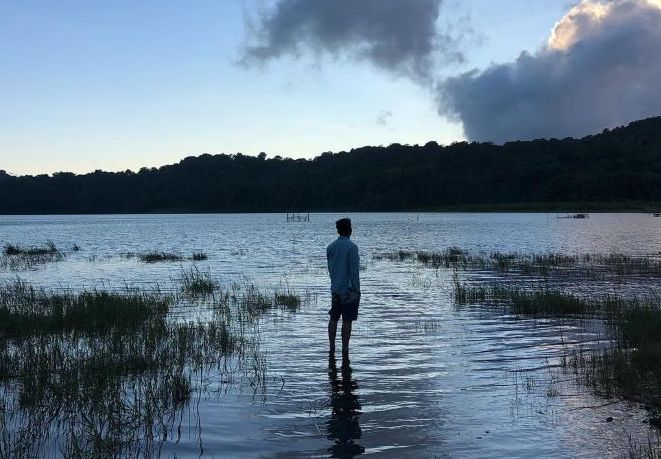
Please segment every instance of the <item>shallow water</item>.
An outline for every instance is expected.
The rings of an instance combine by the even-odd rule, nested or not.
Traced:
[[[162,455],[224,457],[350,457],[361,454],[383,457],[598,457],[626,455],[629,436],[646,442],[648,433],[644,411],[621,402],[592,409],[609,401],[595,398],[553,368],[566,346],[599,346],[604,335],[598,322],[584,328],[570,320],[524,319],[474,307],[456,308],[451,299],[452,271],[372,259],[375,254],[396,250],[441,250],[453,246],[475,251],[653,254],[661,252],[661,221],[644,214],[594,214],[586,220],[557,219],[555,214],[353,214],[354,241],[359,245],[364,269],[361,273],[363,295],[359,321],[353,326],[351,371],[329,365],[326,338],[328,282],[325,266],[325,246],[335,238],[333,221],[340,215],[312,214],[310,222],[286,223],[282,214],[218,215],[54,216],[0,217],[0,244],[39,245],[50,239],[67,253],[66,260],[28,271],[0,273],[4,281],[17,277],[46,288],[120,288],[125,285],[173,287],[181,272],[193,262],[144,264],[118,255],[125,252],[174,251],[186,256],[202,250],[210,259],[195,264],[226,284],[245,275],[267,289],[285,284],[316,299],[296,314],[277,313],[263,319],[261,329],[268,370],[267,391],[254,394],[249,387],[218,391],[223,385],[211,377],[183,413],[180,439],[164,442]],[[619,287],[601,282],[589,286],[597,293]],[[650,279],[646,288],[658,288],[658,281]],[[75,252],[70,249],[75,242],[82,250]]]

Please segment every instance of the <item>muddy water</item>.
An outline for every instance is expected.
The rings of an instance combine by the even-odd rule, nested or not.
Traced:
[[[46,288],[117,288],[128,285],[171,287],[190,262],[146,264],[120,257],[119,253],[153,250],[178,252],[185,256],[201,250],[210,257],[196,265],[226,284],[247,275],[265,289],[285,284],[313,299],[296,314],[278,313],[264,318],[260,327],[268,372],[266,390],[255,392],[249,387],[228,387],[209,374],[200,382],[193,400],[182,414],[176,434],[163,443],[162,455],[221,457],[352,457],[364,454],[382,457],[597,457],[626,455],[630,437],[647,442],[648,432],[644,412],[637,407],[595,398],[556,367],[567,346],[599,346],[604,340],[600,323],[581,326],[569,320],[531,320],[473,307],[458,308],[452,303],[451,286],[452,272],[372,259],[375,254],[395,250],[440,250],[453,246],[479,251],[651,254],[661,252],[661,220],[642,214],[594,214],[586,220],[556,219],[556,214],[353,214],[354,240],[360,247],[364,269],[361,273],[363,301],[352,339],[352,360],[349,368],[328,361],[326,336],[328,281],[325,269],[325,246],[335,238],[333,223],[339,215],[313,214],[310,222],[286,223],[284,215],[248,215],[0,217],[0,243],[35,245],[51,240],[67,253],[66,260],[26,272],[0,272],[1,279],[21,278]],[[601,282],[587,287],[597,291],[618,288]],[[657,281],[650,280],[646,288],[657,288]],[[75,242],[82,250],[70,250]]]

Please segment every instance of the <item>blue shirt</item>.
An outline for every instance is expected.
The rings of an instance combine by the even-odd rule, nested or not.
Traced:
[[[327,255],[328,269],[331,280],[331,293],[344,294],[350,291],[360,292],[359,269],[359,258],[357,245],[351,241],[348,237],[341,236],[333,242],[327,247]]]

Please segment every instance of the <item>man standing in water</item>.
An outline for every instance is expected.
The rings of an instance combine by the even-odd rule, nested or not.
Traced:
[[[328,269],[331,280],[332,305],[329,311],[330,318],[328,326],[328,332],[330,347],[330,358],[334,358],[336,333],[338,320],[342,316],[342,355],[344,364],[349,364],[349,343],[352,327],[352,322],[357,319],[360,299],[359,263],[358,246],[349,239],[352,233],[351,221],[348,217],[336,221],[336,227],[339,237],[327,247],[327,255]]]

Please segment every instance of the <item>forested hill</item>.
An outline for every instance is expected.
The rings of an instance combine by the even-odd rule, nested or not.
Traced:
[[[15,177],[0,171],[0,214],[80,213],[312,211],[377,211],[430,210],[449,207],[466,208],[482,204],[496,208],[508,204],[534,208],[536,203],[649,202],[661,201],[661,117],[635,122],[627,126],[580,139],[558,139],[513,142],[500,146],[487,143],[458,143],[443,147],[432,141],[422,146],[393,144],[387,147],[365,147],[339,153],[325,153],[311,160],[256,157],[240,155],[204,155],[186,158],[177,164],[131,172],[112,173],[99,171],[83,175],[69,173]]]

